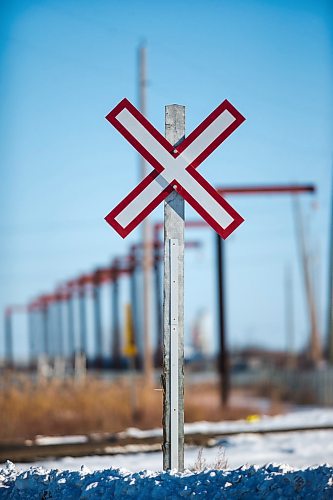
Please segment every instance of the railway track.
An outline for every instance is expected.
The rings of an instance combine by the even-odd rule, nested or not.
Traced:
[[[77,442],[39,443],[38,440],[34,441],[28,441],[17,443],[0,443],[0,463],[10,460],[14,462],[31,462],[49,458],[60,458],[68,456],[77,457],[93,455],[114,455],[119,454],[157,452],[161,450],[162,435],[157,435],[141,437],[126,435],[126,431],[118,434],[102,435],[96,435],[81,437]],[[257,429],[251,429],[239,431],[199,433],[187,433],[185,436],[185,444],[189,446],[197,446],[210,447],[218,445],[221,439],[237,435],[252,434],[264,434],[326,430],[333,430],[333,426],[319,425],[319,426]]]

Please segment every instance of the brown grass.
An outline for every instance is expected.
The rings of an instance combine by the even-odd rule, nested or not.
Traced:
[[[112,382],[92,378],[88,378],[82,383],[71,381],[52,381],[41,384],[33,384],[28,378],[21,376],[0,386],[0,441],[12,441],[33,438],[37,435],[87,434],[96,432],[118,432],[134,425],[143,429],[161,426],[162,412],[162,391],[155,388],[145,389],[141,378],[136,379],[138,405],[134,414],[131,404],[131,384],[126,376]],[[213,420],[241,418],[255,412],[255,408],[232,408],[224,409],[220,407],[218,388],[215,384],[206,384],[188,385],[185,390],[185,418],[187,422],[202,420]]]
[[[244,418],[250,414],[258,413],[258,409],[247,405],[234,407],[234,406],[222,407],[220,401],[220,393],[218,383],[201,383],[203,384],[187,385],[185,389],[185,418],[186,422],[193,422],[203,420],[215,421],[224,420],[232,420]]]
[[[203,448],[200,448],[198,454],[196,461],[192,467],[190,467],[190,471],[199,472],[206,470],[224,470],[228,468],[228,461],[226,457],[226,453],[224,448],[220,446],[217,455],[213,463],[208,463],[206,459],[203,455]]]

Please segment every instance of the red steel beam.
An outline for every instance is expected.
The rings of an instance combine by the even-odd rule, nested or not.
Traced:
[[[250,195],[269,194],[291,194],[312,193],[316,192],[316,187],[312,184],[291,184],[289,185],[256,185],[252,186],[224,187],[217,187],[216,189],[220,194],[225,195],[239,195],[246,194]]]
[[[240,186],[236,187],[232,186],[218,187],[215,189],[222,195],[264,195],[285,194],[289,194],[293,195],[305,193],[316,193],[316,186],[312,184],[290,184],[288,185],[268,185]],[[203,220],[193,220],[191,221],[185,221],[185,226],[193,228],[208,227],[209,225]],[[154,224],[154,233],[155,239],[158,239],[160,230],[163,230],[164,222],[158,222]]]

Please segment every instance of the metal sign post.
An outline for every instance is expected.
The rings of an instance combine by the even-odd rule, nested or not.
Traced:
[[[124,239],[141,222],[145,219],[158,204],[165,200],[164,217],[164,246],[163,361],[163,461],[164,469],[175,469],[181,472],[184,468],[184,217],[184,201],[185,199],[222,238],[227,238],[244,220],[197,170],[201,163],[232,133],[238,128],[245,119],[228,100],[223,101],[185,140],[185,107],[178,105],[165,106],[165,138],[153,126],[127,99],[123,99],[105,118],[121,133],[154,169],[104,218]]]
[[[163,466],[165,470],[170,469],[183,470],[184,464],[184,325],[184,199],[177,191],[177,185],[173,184],[174,189],[165,201],[164,210],[164,290],[163,313],[163,385],[164,389],[163,396]],[[165,107],[165,138],[176,148],[184,140],[185,132],[185,107],[178,105],[170,105]]]

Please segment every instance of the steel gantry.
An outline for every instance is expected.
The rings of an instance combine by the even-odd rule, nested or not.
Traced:
[[[82,275],[65,283],[51,294],[42,295],[29,304],[26,308],[15,306],[7,308],[5,312],[5,353],[8,365],[13,364],[14,358],[12,314],[17,311],[27,311],[29,319],[30,359],[38,352],[50,357],[51,353],[51,307],[55,306],[54,315],[57,335],[56,350],[60,356],[72,358],[76,350],[87,355],[89,365],[101,368],[108,366],[119,368],[124,365],[121,347],[120,304],[120,278],[127,275],[129,279],[129,292],[132,308],[134,337],[137,345],[139,344],[141,316],[139,312],[139,304],[137,274],[142,268],[142,243],[132,245],[128,255],[114,259],[109,266],[98,268],[93,272]],[[225,286],[225,243],[216,234],[217,306],[219,341],[220,345],[219,368],[221,379],[221,398],[225,405],[228,399],[229,387],[228,353],[226,333]],[[162,290],[160,268],[162,244],[160,239],[161,223],[156,223],[154,227],[153,254],[155,293],[155,311],[157,331],[157,344],[155,352],[155,366],[160,366],[162,358]],[[221,187],[216,190],[224,196],[243,195],[268,195],[312,193],[316,190],[312,184],[298,185],[237,186]],[[105,283],[110,283],[111,291],[110,303],[111,307],[111,341],[105,357],[103,346],[103,329],[101,288]],[[90,295],[93,301],[94,355],[89,359],[88,350],[87,299]],[[185,227],[200,228],[209,227],[203,220],[187,221]],[[193,241],[185,243],[188,248],[197,248],[201,244]],[[136,357],[136,366],[142,366],[142,354],[138,353]],[[66,328],[64,328],[63,307],[66,311]],[[78,302],[78,314],[76,319],[75,309]],[[35,339],[38,329],[39,342]],[[75,334],[78,329],[77,339]]]
[[[225,243],[217,233],[214,234],[215,240],[216,269],[217,301],[217,317],[219,344],[218,367],[221,379],[220,385],[222,405],[227,405],[229,397],[230,387],[229,360],[227,337],[226,289],[225,286]],[[222,196],[247,195],[281,195],[286,194],[295,195],[315,192],[315,186],[312,184],[292,184],[288,185],[279,184],[275,185],[232,186],[218,187],[217,190]],[[159,342],[155,356],[156,360],[161,358],[162,321],[161,288],[160,273],[159,266],[155,260],[155,295],[157,299],[158,331]],[[185,221],[185,227],[190,228],[209,228],[208,224],[202,220]],[[163,227],[163,223],[156,223],[154,227],[155,241],[159,241],[159,234]],[[313,329],[310,335],[314,335]]]

